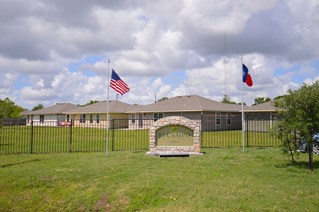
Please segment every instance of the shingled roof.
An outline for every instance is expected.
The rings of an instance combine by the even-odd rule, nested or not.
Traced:
[[[240,105],[232,104],[227,104],[216,101],[203,97],[196,95],[189,95],[187,96],[179,96],[160,101],[148,105],[128,108],[127,113],[136,113],[159,112],[182,112],[207,111],[230,112],[238,112],[242,109]]]
[[[56,105],[50,106],[39,110],[33,111],[24,112],[23,116],[24,115],[40,115],[49,114],[47,115],[54,114],[62,114],[66,111],[76,108],[80,107],[79,106],[69,103],[57,103]]]
[[[66,111],[65,114],[78,114],[97,113],[107,113],[107,103],[106,101],[103,101],[99,102],[85,106],[76,108],[71,110]],[[110,114],[111,113],[125,113],[127,110],[131,105],[126,103],[114,100],[110,100],[108,105]]]
[[[275,108],[274,103],[273,101],[269,101],[267,102],[255,105],[251,107],[245,109],[245,112],[275,112],[276,110],[276,106]]]

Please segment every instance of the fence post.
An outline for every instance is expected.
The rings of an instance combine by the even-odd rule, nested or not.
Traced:
[[[115,120],[114,118],[112,121],[112,147],[111,151],[114,151],[114,136],[115,130],[114,132],[115,126],[115,122],[114,124]]]
[[[204,141],[203,136],[203,130],[202,132],[203,126],[203,115],[201,112],[200,121],[200,137],[201,141],[200,142],[202,147],[204,146],[203,143],[203,139]]]
[[[248,126],[249,124],[249,113],[246,113],[246,137],[247,145],[245,146],[249,147],[249,130],[248,132],[249,128]]]
[[[31,131],[30,135],[31,133],[30,138],[30,154],[34,153],[33,152],[33,141],[34,133],[33,122],[33,118],[31,121]]]
[[[0,135],[0,145],[2,142],[2,138],[3,134],[2,129],[3,125],[2,127],[2,119],[0,119],[0,132],[1,130]]]
[[[73,120],[74,116],[71,120],[71,124],[69,126],[70,130],[69,131],[69,151],[71,154],[72,150],[72,134],[73,122],[74,124]]]

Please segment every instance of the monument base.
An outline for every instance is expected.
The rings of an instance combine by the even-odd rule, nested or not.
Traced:
[[[184,157],[195,156],[199,156],[203,155],[203,153],[197,152],[182,152],[166,151],[150,151],[146,153],[146,155],[151,156],[169,157]]]

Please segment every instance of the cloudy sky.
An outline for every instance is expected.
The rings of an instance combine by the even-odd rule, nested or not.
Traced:
[[[256,97],[274,97],[285,94],[288,89],[298,89],[302,83],[310,83],[319,79],[319,0],[237,0],[158,0],[154,1],[140,0],[93,0],[89,1],[67,0],[36,0],[32,1],[18,0],[0,0],[1,5],[0,12],[0,99],[8,97],[18,104],[28,109],[40,104],[47,106],[60,102],[83,104],[92,100],[107,100],[108,57],[111,61],[110,65],[131,88],[129,93],[118,97],[121,102],[147,104],[154,103],[155,93],[158,98],[195,94],[221,101],[225,93],[235,102],[241,102],[241,55],[252,76],[254,84],[251,88],[244,86],[244,101],[251,105]],[[110,99],[116,99],[116,92],[110,89]]]

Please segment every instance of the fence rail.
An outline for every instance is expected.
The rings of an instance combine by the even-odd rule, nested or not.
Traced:
[[[82,124],[81,126],[73,126],[72,122],[67,125],[57,125],[57,122],[33,122],[29,125],[22,125],[20,121],[15,124],[12,120],[3,125],[4,121],[0,121],[0,154],[21,154],[44,153],[84,152],[106,151],[106,126],[101,124],[97,125],[89,123]],[[115,119],[111,121],[108,138],[108,151],[137,150],[149,150],[149,137],[150,133],[149,129],[154,120],[140,120],[139,124],[133,125],[124,123],[132,123],[133,120],[123,119]],[[202,147],[234,147],[242,145],[242,135],[240,119],[236,118],[232,119],[232,123],[227,123],[226,117],[225,122],[221,121],[220,124],[216,123],[216,117],[210,116],[206,116],[194,121],[201,123],[201,143]],[[269,128],[272,124],[273,120],[251,120],[247,117],[246,121],[245,138],[245,146],[279,146],[281,142],[277,139],[270,135]]]

